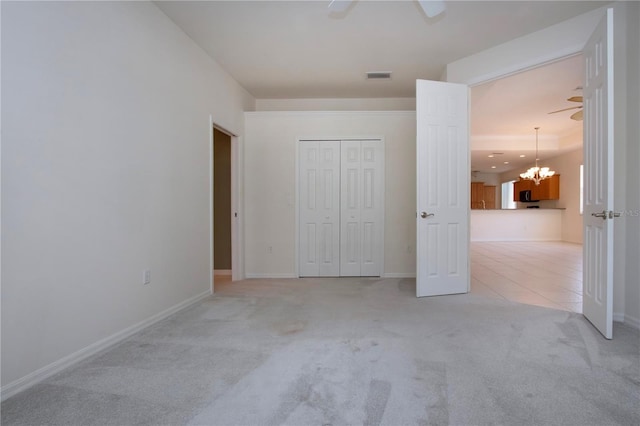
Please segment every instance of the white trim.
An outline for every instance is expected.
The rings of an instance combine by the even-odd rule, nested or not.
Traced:
[[[211,280],[212,293],[214,293],[214,275],[220,275],[215,273],[213,264],[214,252],[213,224],[214,216],[213,202],[214,198],[213,192],[214,184],[213,180],[214,170],[213,171],[214,163],[213,155],[214,149],[214,128],[230,137],[231,149],[231,215],[232,219],[231,226],[231,235],[232,267],[231,272],[232,280],[241,280],[244,278],[243,237],[242,233],[243,227],[242,211],[243,201],[240,195],[240,189],[242,185],[244,169],[241,159],[243,158],[243,149],[242,138],[235,133],[215,123],[212,116],[210,114],[210,148],[209,161],[210,179],[209,183],[210,207],[210,260]]]
[[[298,117],[302,116],[323,117],[338,117],[352,116],[383,117],[395,116],[404,117],[416,117],[416,110],[407,110],[405,111],[257,111],[245,112],[245,116],[256,117]],[[320,139],[316,136],[314,140],[331,140],[334,138],[328,138],[324,137]],[[348,139],[354,139],[353,137]]]
[[[294,273],[254,273],[248,272],[244,275],[246,279],[291,279],[300,278]]]
[[[640,330],[640,319],[633,317],[629,315],[625,315],[624,318],[624,323],[638,330]]]
[[[562,61],[582,54],[583,45],[577,44],[536,58],[532,58],[520,63],[506,67],[500,70],[495,70],[478,77],[472,77],[467,79],[466,83],[470,88],[504,78]]]
[[[210,290],[212,295],[214,292],[214,275],[213,271],[214,265],[214,235],[213,237],[214,229],[213,225],[214,215],[214,169],[213,171],[214,161],[213,157],[214,153],[214,125],[211,113],[209,116],[209,192],[209,221],[208,225],[209,229],[209,258]]]
[[[388,273],[384,273],[381,278],[416,278],[416,273],[414,272],[407,273],[401,272],[392,272]]]
[[[386,251],[386,204],[387,200],[386,187],[387,179],[386,170],[387,168],[386,141],[384,136],[379,139],[382,144],[382,152],[383,156],[382,161],[382,186],[380,196],[381,194],[381,227],[382,225],[381,236],[380,261],[380,277],[385,277]],[[416,118],[415,111],[412,117]]]
[[[92,356],[126,339],[142,330],[155,324],[174,314],[191,306],[211,295],[211,289],[177,304],[134,325],[98,341],[37,370],[26,375],[6,385],[0,389],[1,399],[3,401],[12,396],[50,377],[55,374]]]
[[[623,323],[637,330],[640,330],[640,319],[632,317],[623,313],[613,313],[613,321],[616,322]]]
[[[213,272],[215,276],[231,276],[232,274],[232,270],[230,269],[226,269],[228,270],[214,270]]]
[[[300,187],[299,178],[300,170],[300,144],[301,138],[297,138],[295,145],[295,161],[294,168],[295,172],[294,183],[294,207],[295,205],[294,220],[294,273],[296,278],[300,277],[299,259],[300,243],[299,241],[300,237],[299,229],[300,223],[300,193],[299,195]]]
[[[243,271],[243,246],[241,214],[242,210],[242,201],[240,196],[241,180],[243,176],[241,149],[242,145],[240,138],[236,136],[232,136],[231,141],[231,189],[232,221],[231,227],[232,237],[232,267],[231,272],[232,280],[240,280],[244,278]]]

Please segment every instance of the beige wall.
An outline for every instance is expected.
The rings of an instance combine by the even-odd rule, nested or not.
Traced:
[[[391,276],[415,276],[415,214],[416,186],[415,159],[416,129],[415,112],[252,112],[245,115],[245,248],[246,273],[248,277],[287,277],[296,275],[296,143],[299,138],[327,139],[382,137],[385,142],[385,230],[384,273]]]
[[[2,394],[3,398],[164,315],[210,292],[210,119],[241,136],[243,129],[243,111],[253,109],[253,98],[151,2],[2,2],[2,367]],[[143,269],[151,269],[151,284],[142,285]]]

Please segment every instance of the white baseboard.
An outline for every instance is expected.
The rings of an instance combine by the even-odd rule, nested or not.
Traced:
[[[416,278],[416,274],[414,273],[399,273],[389,272],[391,273],[387,273],[383,274],[383,278]]]
[[[216,270],[218,269],[214,270],[214,275],[219,275],[228,276],[232,275],[232,270]]]
[[[640,320],[631,316],[620,313],[613,313],[613,321],[616,322],[624,323],[624,324],[636,329],[640,330]]]
[[[289,273],[252,273],[248,272],[244,275],[246,279],[284,279],[299,278],[295,274]]]
[[[1,400],[3,401],[12,396],[60,372],[65,369],[118,343],[138,332],[190,306],[211,295],[211,291],[208,290],[200,294],[177,304],[151,317],[136,324],[90,345],[20,378],[4,386],[0,390]]]
[[[246,275],[246,279],[285,279],[298,278],[295,274],[285,273],[279,273],[275,274],[269,273],[252,273],[248,272]],[[390,273],[384,273],[381,278],[414,278],[416,277],[415,273]]]
[[[630,326],[635,329],[640,330],[640,319],[632,317],[628,315],[625,315],[624,319],[624,323]]]

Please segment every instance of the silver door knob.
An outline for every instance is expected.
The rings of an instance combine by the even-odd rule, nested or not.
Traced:
[[[606,211],[604,209],[602,213],[592,213],[591,215],[594,217],[599,217],[603,219],[604,220],[606,220],[608,215]]]
[[[425,218],[430,217],[435,215],[433,213],[427,214],[429,213],[422,211],[424,212],[421,212],[420,216],[422,217],[420,218]]]

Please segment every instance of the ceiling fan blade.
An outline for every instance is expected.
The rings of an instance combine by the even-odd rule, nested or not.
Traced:
[[[582,103],[583,101],[583,97],[581,96],[573,96],[569,98],[568,97],[567,101],[575,102],[579,102]]]
[[[582,121],[583,119],[583,110],[581,110],[571,115],[570,118],[577,121]]]
[[[331,12],[343,12],[348,9],[352,1],[350,0],[332,0],[329,5],[328,7]]]
[[[441,0],[418,0],[419,4],[427,16],[427,17],[431,18],[436,16],[444,12],[445,8],[445,2]]]
[[[574,106],[576,107],[571,107],[562,109],[555,111],[550,112],[547,114],[552,114],[569,110],[582,108],[582,106]]]

